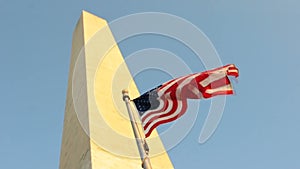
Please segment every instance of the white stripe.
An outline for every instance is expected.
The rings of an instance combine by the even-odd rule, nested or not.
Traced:
[[[236,69],[232,70],[228,70],[228,72],[231,72],[238,73],[238,70]]]
[[[165,105],[164,101],[161,99],[159,99],[160,103],[160,109],[156,108],[158,109],[153,110],[149,110],[144,113],[142,117],[143,117],[152,112],[159,110],[161,110]],[[165,112],[169,111],[170,104],[167,106],[169,106],[166,111],[163,111],[160,113],[156,113],[151,115],[144,120],[144,122],[148,121],[147,122],[153,117],[159,115],[163,115],[164,113]],[[167,94],[165,95],[167,95],[171,94],[169,93]],[[172,107],[172,104],[171,105]]]
[[[171,118],[175,117],[181,112],[182,106],[182,101],[175,100],[178,101],[178,106],[175,112],[168,116],[156,119],[153,121],[151,123],[147,128],[145,131],[145,133],[148,133],[152,126],[161,121],[170,119]]]
[[[220,72],[216,73],[209,74],[209,76],[205,79],[198,83],[202,86],[205,87],[211,83],[220,79],[224,78],[226,75],[224,72]]]
[[[173,105],[173,101],[169,99],[167,99],[168,103],[168,106],[166,110],[164,111],[153,114],[147,117],[143,122],[146,126],[147,123],[149,123],[149,121],[153,118],[157,116],[158,117],[162,115],[166,114],[172,109]],[[153,112],[152,110],[151,112]]]
[[[170,83],[166,86],[165,86],[161,89],[158,91],[158,95],[161,96],[164,94],[166,90],[167,90],[173,85],[182,79],[186,77],[185,76],[180,78],[179,78]]]
[[[199,98],[202,98],[203,96],[201,92],[200,92],[198,88],[192,85],[190,85],[189,84],[188,89]]]
[[[232,90],[232,86],[229,84],[218,88],[212,89],[207,89],[205,92],[209,94],[210,94],[221,91],[225,91]]]
[[[141,119],[145,116],[150,112],[151,112],[155,111],[160,110],[164,107],[164,103],[162,99],[159,99],[159,107],[157,107],[157,108],[153,110],[149,110],[143,113],[143,116],[142,114]]]
[[[193,75],[186,79],[181,83],[179,85],[176,90],[176,99],[181,99],[180,96],[182,92],[181,90],[183,90],[181,89],[187,85],[187,84],[191,83],[191,81],[195,79],[195,77],[199,76],[199,74],[194,74],[196,75]]]

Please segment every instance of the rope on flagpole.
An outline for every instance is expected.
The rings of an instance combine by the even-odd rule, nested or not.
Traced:
[[[143,132],[141,135],[140,127],[139,127],[136,119],[136,111],[134,111],[135,113],[133,113],[133,120],[136,126],[137,126],[137,130],[139,135],[139,138],[145,138],[143,136]],[[131,104],[131,99],[130,102]],[[130,107],[132,108],[132,106]],[[131,109],[131,110],[132,110],[133,109]]]
[[[122,90],[123,97],[123,101],[125,102],[130,120],[135,138],[138,148],[140,156],[142,163],[142,167],[145,169],[152,169],[152,168],[149,157],[148,156],[149,148],[145,149],[147,144],[146,144],[145,140],[141,137],[141,134],[138,128],[138,126],[135,120],[135,117],[132,111],[130,103],[130,98],[127,90]]]
[[[146,141],[145,134],[144,135],[144,130],[142,127],[142,132],[140,131],[140,127],[137,127],[139,135],[139,136],[142,140],[143,142],[143,146],[145,151],[148,156],[149,154],[149,147]],[[134,116],[133,114],[134,121],[136,125],[137,126],[138,126],[137,119],[136,121],[136,116],[135,116],[138,112],[136,108],[134,108],[134,114],[133,112]],[[131,99],[130,101],[132,101]]]

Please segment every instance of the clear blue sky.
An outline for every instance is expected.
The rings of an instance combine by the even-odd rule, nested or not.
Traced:
[[[299,46],[300,42],[300,3],[295,0],[268,0],[258,1],[218,0],[185,2],[181,1],[151,1],[117,0],[103,1],[97,0],[91,1],[60,1],[56,0],[48,1],[27,0],[29,1],[0,0],[0,44],[1,48],[0,75],[1,79],[0,88],[0,158],[1,168],[22,169],[58,169],[67,84],[72,34],[78,19],[83,9],[111,21],[125,15],[141,12],[163,12],[173,14],[186,19],[195,25],[207,35],[217,50],[223,63],[235,63],[240,69],[239,83],[235,85],[236,95],[227,97],[227,102],[221,123],[212,137],[204,144],[198,144],[198,137],[208,110],[209,101],[203,101],[196,123],[192,130],[183,141],[169,152],[170,157],[175,167],[179,169],[192,168],[215,169],[300,169],[300,144],[300,113],[299,108],[300,80],[299,76],[300,56]],[[173,52],[187,62],[193,71],[200,71],[204,69],[203,65],[197,65],[189,58],[192,53],[169,38],[153,37],[130,39],[121,44],[121,49],[125,57],[136,50],[153,47],[160,48]],[[150,71],[135,77],[142,93],[158,83],[157,79],[144,80],[149,76],[157,75],[163,77],[167,80],[167,76],[160,72]]]

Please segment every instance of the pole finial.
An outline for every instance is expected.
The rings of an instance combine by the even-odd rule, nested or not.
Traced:
[[[127,89],[123,89],[122,92],[122,94],[128,94],[128,90]]]
[[[124,89],[122,90],[123,98],[124,102],[127,97],[129,101],[130,100],[129,93],[128,95],[128,90]]]

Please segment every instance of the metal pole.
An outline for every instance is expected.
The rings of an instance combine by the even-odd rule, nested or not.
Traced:
[[[144,146],[145,148],[147,145],[145,141],[144,143],[142,138],[140,138],[138,131],[138,127],[136,123],[134,121],[133,113],[131,109],[130,102],[130,98],[127,90],[122,90],[123,98],[124,101],[126,105],[128,112],[132,127],[136,141],[138,148],[140,156],[142,163],[142,167],[145,169],[152,169],[149,157],[148,156],[148,151],[150,150],[145,150]]]

